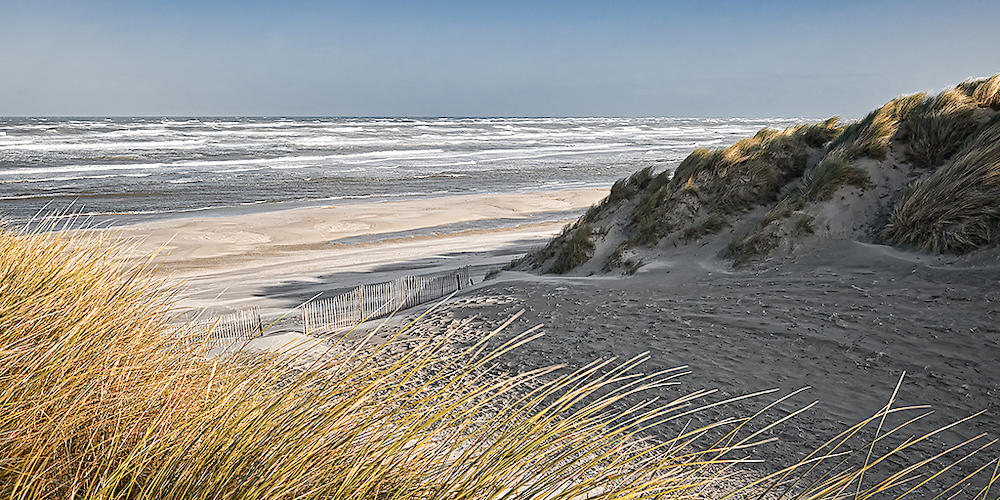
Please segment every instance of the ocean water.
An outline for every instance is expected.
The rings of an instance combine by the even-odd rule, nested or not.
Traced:
[[[9,222],[23,222],[36,214],[67,210],[92,217],[95,221],[121,223],[194,214],[208,215],[369,199],[390,199],[485,192],[509,192],[606,185],[647,165],[670,169],[695,148],[725,146],[766,126],[778,128],[800,123],[802,119],[686,118],[467,118],[407,119],[371,118],[0,118],[0,218]]]

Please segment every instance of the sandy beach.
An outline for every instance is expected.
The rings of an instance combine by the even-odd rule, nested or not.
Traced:
[[[607,193],[603,187],[567,190],[426,198],[398,201],[342,204],[219,217],[183,218],[118,227],[113,230],[139,243],[138,256],[159,249],[163,275],[174,283],[182,283],[185,291],[181,306],[222,312],[257,304],[267,313],[289,309],[320,293],[333,293],[362,284],[394,279],[402,274],[419,274],[468,265],[482,269],[500,266],[532,245],[539,245]]]
[[[501,370],[513,374],[556,364],[576,369],[595,360],[649,355],[643,373],[684,366],[690,371],[677,384],[624,401],[625,407],[651,395],[669,399],[700,390],[719,390],[702,401],[706,403],[777,388],[776,394],[739,401],[693,415],[692,420],[650,431],[665,439],[685,425],[705,424],[736,415],[751,415],[779,395],[805,389],[761,418],[755,429],[816,401],[816,406],[765,434],[778,439],[750,453],[765,462],[746,466],[763,474],[802,459],[827,439],[876,412],[888,400],[898,379],[906,373],[894,406],[927,405],[934,411],[908,432],[928,432],[984,410],[986,414],[934,438],[892,462],[900,465],[922,454],[952,446],[981,433],[998,434],[995,416],[1000,385],[995,360],[1000,358],[1000,296],[993,285],[1000,279],[1000,260],[991,254],[962,257],[928,256],[860,242],[826,240],[789,258],[752,270],[725,269],[709,247],[650,263],[634,277],[567,277],[507,271],[475,285],[432,312],[409,334],[419,338],[453,335],[460,345],[469,345],[523,309],[525,313],[491,344],[496,346],[532,326],[543,324],[544,336],[502,357]],[[367,264],[374,272],[347,271],[320,277],[296,273],[293,265],[258,272],[260,276],[288,276],[281,287],[258,290],[238,303],[293,304],[331,282],[344,287],[386,279],[401,273],[440,270],[466,262],[498,266],[529,247],[556,226],[465,233],[407,243],[392,241],[369,247],[384,262]],[[309,339],[295,332],[296,323],[288,320],[243,348],[271,351]],[[221,272],[206,283],[231,285],[230,292],[245,294],[253,288],[238,285],[239,272]],[[389,320],[386,331],[393,331],[432,307],[426,303]],[[431,256],[436,250],[455,251],[461,245],[481,249],[453,259]],[[939,490],[958,478],[948,473],[934,483]],[[417,255],[424,257],[390,264],[393,255]],[[983,464],[975,458],[956,470],[967,472]],[[370,255],[365,249],[357,249],[343,258]],[[359,331],[380,327],[382,321],[373,321]],[[857,444],[873,437],[869,428]],[[902,417],[887,420],[898,425]]]

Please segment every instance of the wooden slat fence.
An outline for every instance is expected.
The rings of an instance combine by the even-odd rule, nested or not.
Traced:
[[[328,332],[352,327],[364,321],[388,316],[397,310],[404,309],[443,297],[468,286],[470,282],[470,267],[463,267],[449,274],[433,276],[405,276],[393,281],[366,285],[359,287],[340,295],[300,305],[303,331],[307,335]]]
[[[264,326],[258,306],[253,306],[251,308],[220,316],[213,322],[204,326],[207,332],[207,338],[208,342],[250,340],[263,335]]]

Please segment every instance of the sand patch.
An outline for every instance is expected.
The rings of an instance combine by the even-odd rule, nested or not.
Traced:
[[[372,224],[357,222],[323,222],[314,226],[317,231],[334,234],[341,233],[363,232],[372,229]]]

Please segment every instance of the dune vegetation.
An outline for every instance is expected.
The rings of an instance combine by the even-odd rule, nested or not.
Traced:
[[[679,246],[702,242],[730,228],[721,254],[737,267],[751,264],[775,253],[780,247],[790,251],[799,241],[817,237],[854,237],[932,253],[964,253],[1000,242],[1000,198],[997,194],[996,130],[1000,107],[1000,74],[989,78],[970,80],[934,95],[921,93],[897,97],[861,119],[841,126],[836,118],[779,131],[767,128],[724,149],[696,149],[674,169],[656,172],[649,166],[614,184],[608,197],[581,217],[581,222],[603,227],[610,236],[591,240],[592,258],[555,262],[553,256],[562,255],[566,238],[556,238],[543,250],[511,266],[550,272],[635,272],[634,263]]]
[[[1000,116],[993,119],[962,145],[952,161],[911,185],[896,203],[882,233],[891,242],[932,252],[964,253],[997,241],[1000,236]]]
[[[995,214],[1000,208],[1000,200],[991,189],[991,171],[995,169],[995,136],[990,135],[997,117],[977,110],[991,107],[995,102],[997,76],[987,79],[969,81],[935,95],[915,94],[895,99],[847,128],[829,144],[823,158],[803,175],[796,188],[772,208],[751,231],[732,240],[729,246],[730,255],[737,264],[745,264],[766,255],[790,237],[801,236],[788,229],[792,214],[813,217],[819,203],[830,200],[844,188],[854,187],[862,191],[875,187],[870,176],[877,172],[866,170],[857,161],[866,157],[877,162],[873,169],[908,169],[916,179],[912,184],[885,184],[881,186],[896,202],[879,210],[892,213],[887,221],[882,217],[850,223],[871,227],[889,244],[938,253],[962,253],[995,243],[1000,224]],[[984,182],[970,191],[961,185]],[[893,148],[899,151],[896,158],[887,158]],[[960,149],[962,154],[952,159]]]
[[[586,262],[592,255],[594,248],[592,239],[593,229],[591,225],[581,220],[574,224],[566,226],[563,230],[552,242],[529,257],[542,262],[552,257],[553,261],[550,271],[557,274],[563,274]]]
[[[835,118],[819,124],[802,126],[785,130],[764,129],[751,138],[742,140],[727,148],[718,150],[700,149],[695,151],[684,160],[672,174],[665,172],[651,178],[640,194],[631,218],[636,230],[629,242],[636,244],[649,244],[675,232],[684,235],[693,227],[705,227],[707,220],[724,220],[774,198],[788,179],[801,175],[806,166],[810,148],[820,147],[841,131]],[[721,229],[722,225],[716,222],[708,222],[707,227]]]
[[[955,461],[981,450],[982,435],[960,446],[893,468],[888,465],[934,434],[903,438],[907,424],[920,418],[923,408],[897,408],[891,400],[878,414],[849,428],[803,460],[765,476],[743,474],[740,465],[752,447],[768,445],[767,431],[796,414],[776,415],[775,405],[787,399],[770,391],[739,397],[760,399],[759,414],[733,416],[696,428],[684,425],[693,413],[726,403],[709,399],[713,391],[698,391],[667,401],[642,398],[644,391],[673,383],[683,369],[641,374],[642,357],[626,361],[600,360],[574,370],[546,367],[510,376],[491,370],[492,361],[538,336],[536,327],[497,342],[499,331],[484,334],[469,344],[457,344],[446,335],[429,339],[408,337],[406,328],[377,344],[365,338],[339,337],[319,358],[287,353],[208,356],[198,327],[173,322],[172,301],[176,293],[158,280],[151,260],[124,259],[130,246],[105,234],[4,232],[0,232],[0,473],[0,493],[6,498],[355,498],[359,499],[600,498],[718,498],[768,490],[776,498],[866,498],[913,493]],[[975,498],[986,498],[997,471],[986,466]],[[665,425],[677,429],[672,440],[651,440],[645,432]],[[864,429],[875,430],[871,444],[852,441]],[[896,426],[886,424],[912,412]],[[857,466],[843,466],[849,456]]]
[[[766,129],[725,149],[699,149],[690,154],[673,172],[665,171],[656,174],[648,167],[614,184],[607,198],[587,212],[579,222],[596,226],[598,220],[623,211],[628,211],[628,223],[621,249],[654,244],[666,238],[688,242],[703,236],[716,233],[726,227],[733,218],[763,203],[773,201],[781,189],[789,180],[802,175],[811,154],[842,132],[835,117],[820,123],[780,130]],[[570,240],[565,232],[551,241],[546,247],[514,265],[539,266],[550,272],[565,273],[587,260],[549,260],[566,253],[562,249]],[[566,262],[574,265],[567,269]]]

